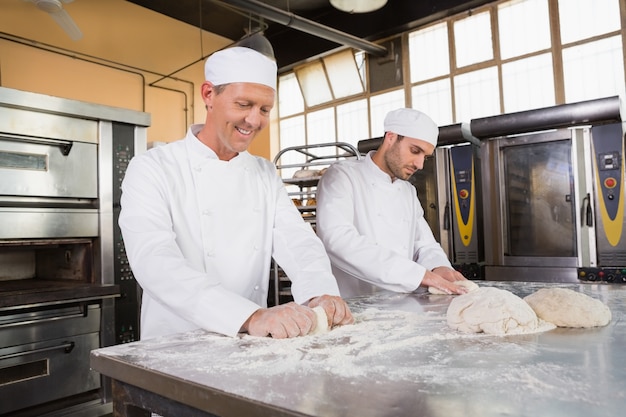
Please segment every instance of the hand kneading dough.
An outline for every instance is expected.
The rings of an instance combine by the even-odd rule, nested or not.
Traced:
[[[450,327],[468,333],[478,333],[482,332],[495,335],[530,333],[548,329],[540,329],[537,316],[527,303],[516,295],[508,291],[490,287],[481,287],[476,290],[459,296],[453,299],[447,311],[447,322]]]
[[[611,313],[608,307],[599,300],[595,299],[584,294],[569,289],[559,288],[543,288],[532,294],[524,298],[524,299],[536,313],[538,317],[559,327],[569,327],[582,328],[602,326],[606,326],[611,320]]]
[[[330,329],[328,324],[328,320],[325,311],[322,307],[318,306],[313,308],[313,310],[316,314],[317,323],[315,329],[310,333],[311,335],[327,333]]]
[[[459,281],[455,281],[452,283],[458,286],[464,287],[469,291],[467,292],[471,292],[479,288],[479,286],[474,282],[470,280],[461,280]],[[435,287],[428,287],[428,291],[432,294],[443,295],[448,295],[446,292],[442,291]]]

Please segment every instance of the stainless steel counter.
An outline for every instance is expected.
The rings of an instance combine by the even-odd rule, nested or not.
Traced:
[[[453,296],[389,293],[349,300],[358,323],[337,328],[326,334],[283,340],[245,336],[230,338],[199,331],[158,339],[99,349],[92,352],[91,364],[94,369],[112,378],[118,388],[115,408],[120,416],[127,412],[122,402],[132,403],[133,390],[140,391],[138,406],[168,415],[271,416],[446,416],[622,416],[626,407],[626,285],[561,284],[479,281],[479,285],[506,289],[522,297],[546,286],[571,288],[602,300],[610,307],[614,318],[607,327],[588,329],[557,329],[541,333],[503,337],[460,333],[447,327],[444,315]]]

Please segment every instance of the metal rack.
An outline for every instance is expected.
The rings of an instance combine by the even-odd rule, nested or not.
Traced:
[[[361,159],[361,155],[355,146],[345,142],[330,142],[325,143],[288,147],[281,150],[275,157],[273,161],[283,180],[289,195],[305,220],[315,229],[316,215],[316,203],[317,185],[325,169],[339,160],[352,159]],[[273,289],[270,293],[270,298],[267,305],[277,305],[293,301],[289,279],[279,265],[272,261],[270,282]],[[302,177],[293,177],[299,173],[306,173],[310,174]]]

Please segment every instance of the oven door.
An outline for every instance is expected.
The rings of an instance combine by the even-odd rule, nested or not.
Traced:
[[[580,221],[578,188],[577,159],[571,130],[559,130],[521,136],[500,138],[491,141],[489,148],[493,155],[492,175],[487,180],[485,189],[489,189],[489,200],[486,204],[490,211],[485,213],[485,223],[491,237],[490,260],[486,275],[489,280],[510,280],[572,282],[577,282],[576,268],[580,263]]]
[[[0,195],[11,196],[87,199],[94,199],[98,198],[97,175],[97,144],[53,139],[49,139],[6,134],[0,134],[0,173],[2,177],[0,184]]]
[[[0,354],[0,414],[10,413],[16,410],[95,390],[100,387],[100,378],[98,373],[89,369],[89,352],[99,347],[100,308],[98,304],[84,305],[77,303],[49,308],[22,309],[16,312],[3,311],[0,317],[0,338],[3,342]]]

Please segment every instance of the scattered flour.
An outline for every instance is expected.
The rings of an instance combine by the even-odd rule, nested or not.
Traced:
[[[298,408],[305,401],[321,408],[329,397],[363,395],[363,381],[368,380],[382,391],[373,401],[381,401],[408,385],[418,398],[423,392],[438,407],[463,405],[469,407],[489,406],[486,410],[477,409],[475,415],[511,415],[511,411],[528,405],[528,399],[532,397],[537,410],[544,406],[563,407],[574,401],[578,410],[590,410],[589,416],[615,398],[626,399],[617,382],[598,378],[604,374],[594,364],[607,362],[606,351],[594,347],[604,345],[603,338],[612,337],[611,326],[587,330],[557,329],[552,332],[495,336],[483,333],[462,333],[447,326],[446,310],[450,302],[448,297],[421,295],[399,295],[374,296],[351,304],[356,324],[337,327],[326,333],[290,339],[261,338],[243,335],[233,338],[200,331],[97,349],[92,354],[119,358],[135,367],[153,369],[164,374],[258,401]],[[380,309],[371,307],[391,302],[397,310]],[[615,316],[613,326],[624,326],[621,316]],[[350,394],[337,393],[337,384]],[[301,395],[295,396],[289,387],[296,387]],[[530,293],[533,284],[526,284],[524,290]],[[625,303],[620,297],[613,303]],[[589,382],[594,381],[594,389],[590,389]]]

